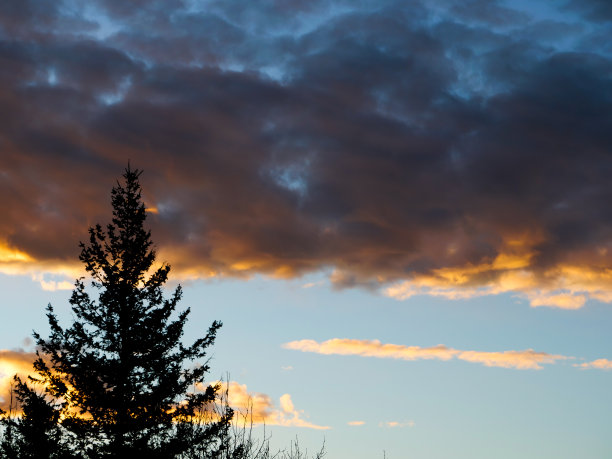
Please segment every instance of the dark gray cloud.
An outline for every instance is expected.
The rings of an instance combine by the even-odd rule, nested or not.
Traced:
[[[155,240],[177,269],[207,274],[210,270],[233,275],[260,272],[289,276],[335,266],[338,284],[368,284],[400,279],[435,269],[489,263],[507,249],[508,240],[525,239],[535,273],[563,264],[612,265],[611,197],[609,149],[612,144],[612,57],[605,48],[584,49],[585,40],[606,34],[604,26],[588,17],[544,19],[525,10],[511,10],[497,2],[268,2],[263,6],[250,2],[95,2],[86,9],[68,0],[52,4],[4,2],[0,23],[0,141],[1,239],[38,260],[72,260],[88,226],[108,216],[108,191],[127,162],[144,169],[145,199],[160,212],[150,216]]]
[[[612,4],[606,0],[570,0],[567,4],[568,9],[577,11],[585,15],[587,19],[597,22],[608,22],[612,21]]]

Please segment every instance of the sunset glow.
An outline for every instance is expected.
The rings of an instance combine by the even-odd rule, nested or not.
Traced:
[[[228,403],[240,414],[248,413],[258,435],[269,438],[275,452],[298,440],[312,454],[324,445],[329,459],[598,459],[611,457],[612,313],[612,13],[611,0],[413,0],[313,1],[151,0],[145,2],[0,0],[0,207],[0,286],[3,294],[0,341],[0,408],[8,408],[13,375],[30,375],[37,346],[31,332],[48,337],[47,303],[52,305],[62,326],[75,317],[70,302],[76,279],[83,279],[84,290],[96,290],[79,256],[97,223],[104,232],[113,219],[110,191],[128,166],[142,171],[141,211],[157,257],[149,270],[170,266],[166,294],[182,286],[181,306],[191,311],[181,339],[193,343],[215,319],[224,322],[208,355],[209,381],[226,381]],[[181,412],[174,398],[165,406]]]

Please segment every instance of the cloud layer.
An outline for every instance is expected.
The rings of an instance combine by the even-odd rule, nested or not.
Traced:
[[[452,359],[456,359],[474,363],[479,363],[489,367],[498,367],[525,370],[529,369],[540,370],[543,364],[553,364],[557,361],[569,359],[565,356],[549,354],[544,352],[537,352],[531,349],[517,351],[513,350],[498,352],[493,352],[453,349],[443,345],[425,348],[417,346],[409,346],[393,344],[384,344],[377,340],[339,339],[335,338],[320,343],[313,340],[304,340],[292,341],[282,345],[286,349],[329,355],[346,355],[405,360],[411,361],[418,360],[439,360],[448,361]]]
[[[183,278],[264,273],[283,278],[332,267],[336,286],[394,287],[393,296],[408,297],[416,292],[454,297],[506,291],[521,292],[532,304],[578,308],[589,298],[611,301],[612,224],[609,147],[612,143],[612,52],[607,1],[569,2],[558,10],[547,1],[531,2],[533,11],[514,9],[496,1],[449,2],[445,1],[282,2],[188,1],[110,2],[7,0],[0,5],[0,147],[0,189],[3,199],[0,227],[0,271],[11,273],[74,273],[79,243],[90,224],[108,221],[110,188],[128,160],[146,170],[143,180],[153,233],[161,254]],[[43,277],[49,288],[64,288],[63,279]]]

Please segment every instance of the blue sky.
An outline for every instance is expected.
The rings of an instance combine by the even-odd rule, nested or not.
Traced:
[[[605,356],[610,344],[608,329],[609,306],[594,302],[577,311],[532,308],[508,295],[457,301],[424,297],[403,302],[355,290],[336,292],[324,286],[303,290],[304,279],[291,281],[256,278],[249,281],[227,280],[200,282],[186,287],[183,305],[193,308],[186,339],[198,337],[214,317],[225,321],[213,351],[211,378],[227,377],[247,386],[249,392],[268,394],[277,409],[282,395],[289,393],[296,409],[304,411],[300,417],[318,426],[330,426],[327,430],[267,425],[274,446],[285,447],[297,434],[302,444],[313,451],[325,439],[330,457],[381,457],[384,449],[389,457],[517,457],[605,457],[610,452],[608,439],[610,396],[608,371],[579,369],[573,365]],[[282,349],[282,344],[297,339],[327,340],[335,336],[427,347],[442,343],[455,348],[494,351],[531,348],[540,351],[577,357],[536,370],[490,367],[463,361],[409,361],[353,356],[319,355]],[[29,278],[2,276],[3,291],[8,292],[5,304],[19,307],[2,339],[6,348],[29,347],[22,342],[31,327],[46,331],[42,307],[51,300],[61,317],[68,318],[67,292],[43,292]],[[362,421],[364,425],[350,426],[351,421]]]
[[[172,264],[171,281],[185,287],[184,306],[193,309],[185,339],[198,338],[215,318],[224,322],[214,349],[211,378],[231,376],[231,393],[237,405],[252,396],[276,447],[284,447],[296,436],[313,452],[324,440],[331,458],[450,458],[609,458],[610,411],[612,266],[611,160],[612,130],[612,8],[607,0],[511,1],[215,1],[181,0],[120,3],[105,0],[41,2],[20,0],[0,4],[0,164],[0,190],[3,197],[0,227],[0,277],[5,317],[0,338],[0,386],[5,389],[10,373],[27,371],[33,347],[27,339],[33,329],[45,334],[44,308],[49,301],[66,321],[70,316],[67,301],[74,278],[82,274],[77,250],[90,225],[110,219],[109,191],[128,163],[144,171],[141,181],[158,259]]]

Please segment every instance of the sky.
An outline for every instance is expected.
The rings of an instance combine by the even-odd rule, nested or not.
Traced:
[[[0,388],[5,394],[11,374],[28,372],[33,350],[31,331],[48,332],[44,308],[50,301],[63,321],[71,318],[67,300],[75,278],[83,274],[78,245],[91,225],[110,221],[110,190],[128,164],[143,171],[141,182],[158,259],[172,265],[170,289],[180,283],[186,290],[182,304],[192,309],[185,340],[200,338],[214,319],[224,321],[212,353],[210,380],[230,379],[230,397],[238,407],[250,398],[275,447],[285,447],[295,438],[312,452],[325,443],[329,458],[611,458],[612,396],[612,205],[612,4],[607,0],[351,0],[270,0],[58,1],[10,0],[0,2],[0,283],[3,296],[0,341]]]

